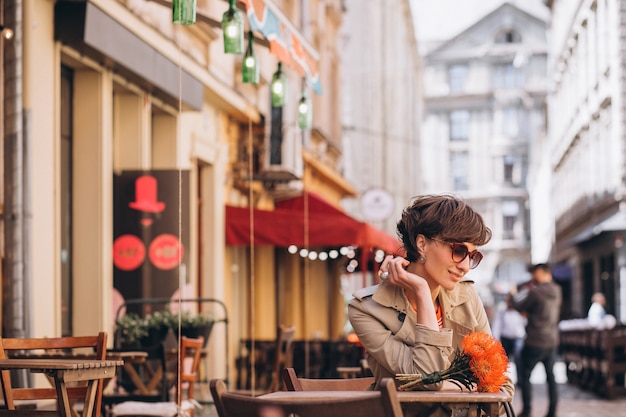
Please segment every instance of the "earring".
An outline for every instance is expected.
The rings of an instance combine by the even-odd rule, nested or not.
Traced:
[[[425,264],[426,258],[424,255],[419,255],[418,259],[417,260],[418,262],[423,264],[424,262]]]

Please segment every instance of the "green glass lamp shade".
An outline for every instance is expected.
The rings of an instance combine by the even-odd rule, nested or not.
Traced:
[[[310,102],[304,94],[303,94],[299,101],[298,106],[298,124],[299,128],[303,130],[307,130],[311,128],[312,122],[312,107]]]
[[[224,50],[225,53],[235,54],[239,54],[243,53],[244,24],[243,20],[242,13],[234,8],[234,0],[229,0],[230,5],[228,10],[224,13],[221,24],[223,32]]]
[[[258,61],[254,53],[253,46],[254,40],[252,31],[248,31],[248,46],[244,55],[242,72],[243,76],[243,82],[251,84],[258,84],[260,77],[260,72],[259,68]]]
[[[273,75],[271,83],[271,101],[273,107],[282,107],[285,105],[287,92],[287,79],[286,75],[282,70],[282,64],[283,63],[279,62],[277,71]]]
[[[190,25],[196,23],[196,0],[172,0],[172,21],[174,24],[185,25]]]

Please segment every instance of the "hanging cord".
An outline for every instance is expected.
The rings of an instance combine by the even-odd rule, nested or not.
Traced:
[[[183,416],[181,409],[182,405],[182,382],[180,379],[183,353],[181,352],[182,340],[182,293],[185,283],[185,274],[183,272],[184,267],[182,264],[182,251],[179,246],[178,257],[178,269],[179,273],[178,278],[178,323],[177,330],[178,334],[177,341],[177,377],[176,394],[177,416]],[[178,242],[182,247],[182,170],[177,157],[178,175]],[[178,86],[179,90],[178,111],[178,125],[182,116],[182,48],[179,36],[178,42],[179,54],[179,75]]]
[[[250,361],[251,387],[252,395],[255,396],[256,382],[256,378],[255,339],[255,320],[256,316],[255,305],[255,293],[256,289],[255,282],[255,255],[254,232],[254,226],[253,187],[249,187],[249,198],[250,242],[250,300],[250,321],[251,349],[249,353]],[[253,172],[253,146],[252,121],[249,117],[248,124],[248,178],[252,180]]]
[[[305,352],[305,375],[310,378],[310,349],[308,337],[309,332],[308,331],[309,291],[310,261],[308,256],[304,258],[304,291],[303,295],[304,309],[304,330]],[[303,201],[304,229],[304,247],[309,249],[309,204],[308,193],[304,191]]]

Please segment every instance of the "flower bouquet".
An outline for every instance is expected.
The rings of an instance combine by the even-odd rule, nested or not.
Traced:
[[[399,386],[399,390],[414,390],[425,384],[434,384],[445,380],[449,380],[460,388],[471,390],[475,387],[478,392],[498,392],[500,388],[506,381],[506,372],[508,365],[508,359],[500,342],[488,333],[482,332],[472,332],[463,339],[460,349],[457,348],[454,359],[447,369],[427,374],[396,374],[396,379],[405,383]]]

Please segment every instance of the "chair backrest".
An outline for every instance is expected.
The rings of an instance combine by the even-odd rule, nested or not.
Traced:
[[[296,331],[295,326],[286,327],[280,324],[277,329],[277,335],[275,349],[275,360],[271,383],[269,387],[269,391],[272,392],[280,389],[281,375],[282,369],[293,366],[293,359],[295,332]]]
[[[202,336],[195,338],[190,338],[182,335],[180,346],[180,351],[181,363],[178,369],[179,384],[177,386],[177,398],[182,400],[181,394],[182,388],[180,391],[178,388],[183,386],[183,384],[187,386],[187,400],[194,400],[195,381],[196,382],[198,378],[198,373],[204,340]]]
[[[283,371],[283,380],[288,391],[356,391],[365,390],[371,386],[375,381],[374,377],[345,378],[335,379],[331,379],[317,378],[313,379],[305,378],[299,378],[296,373],[294,368],[285,368]]]
[[[396,392],[394,381],[389,378],[384,378],[379,385],[378,391],[369,391],[361,393],[351,393],[345,396],[296,398],[292,399],[286,398],[274,399],[259,397],[251,397],[228,392],[223,380],[211,380],[210,388],[219,417],[280,417],[285,417],[293,413],[300,417],[343,417],[347,416],[374,417],[402,417],[403,413]]]
[[[55,338],[0,338],[0,359],[10,358],[15,351],[21,354],[54,354],[58,353],[60,357],[79,353],[78,349],[82,351],[88,348],[85,354],[100,360],[106,360],[107,332],[101,332],[97,335],[93,336],[59,337]],[[1,371],[2,392],[6,407],[10,410],[15,410],[15,401],[23,400],[57,399],[56,388],[18,388],[12,387],[10,370]],[[104,381],[99,379],[96,393],[95,408],[93,412],[93,417],[100,417]],[[70,399],[84,399],[86,392],[86,386],[78,386],[76,387],[68,387],[67,391]]]

